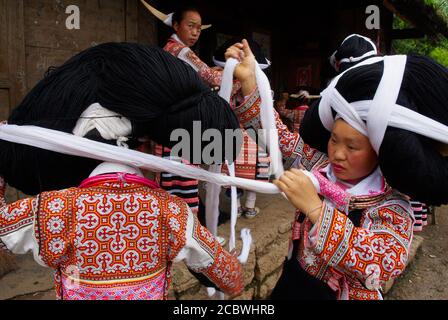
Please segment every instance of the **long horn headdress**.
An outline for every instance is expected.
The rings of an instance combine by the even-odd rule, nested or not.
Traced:
[[[172,18],[174,13],[172,13],[168,14],[168,15],[161,12],[143,0],[141,0],[141,2],[154,16],[160,20],[165,24],[171,27],[173,26],[173,23]],[[213,26],[210,23],[209,25],[205,25],[201,26],[201,30],[205,30]]]

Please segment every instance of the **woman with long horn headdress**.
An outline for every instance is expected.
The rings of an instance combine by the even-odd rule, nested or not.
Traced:
[[[239,122],[227,103],[205,85],[190,67],[159,48],[129,43],[106,43],[86,50],[72,58],[60,67],[53,69],[35,86],[18,107],[14,109],[6,124],[0,124],[0,250],[6,249],[16,254],[32,252],[37,262],[55,270],[55,283],[57,296],[65,300],[92,299],[167,299],[171,277],[171,264],[182,260],[192,269],[201,273],[221,290],[231,295],[239,294],[244,288],[242,269],[236,257],[225,251],[208,230],[202,226],[184,201],[172,196],[144,177],[137,166],[142,166],[141,159],[117,163],[121,159],[139,154],[133,151],[145,137],[172,147],[171,132],[179,127],[193,135],[193,121],[201,121],[203,130],[218,129],[224,138],[226,129],[239,129]],[[34,197],[7,204],[3,200],[6,183]],[[66,142],[63,148],[54,149],[53,141]],[[32,143],[27,140],[30,136],[39,137]],[[105,158],[111,160],[103,163],[97,160]],[[84,156],[94,153],[90,160]]]
[[[152,6],[145,0],[140,0],[143,4],[151,13],[165,24],[173,28],[174,34],[169,38],[167,43],[163,49],[189,64],[210,87],[220,87],[222,78],[222,71],[216,68],[211,68],[196,55],[191,48],[195,46],[198,41],[202,31],[211,27],[211,25],[202,25],[202,18],[198,10],[194,5],[186,4],[181,4],[172,14],[166,14],[162,13]]]
[[[373,56],[341,73],[322,94],[322,99],[309,109],[305,115],[299,134],[290,132],[277,116],[277,126],[280,147],[287,167],[297,168],[299,162],[309,171],[289,170],[276,183],[297,209],[289,250],[282,274],[271,296],[276,299],[382,299],[381,287],[387,281],[400,275],[406,267],[413,235],[413,213],[409,199],[405,194],[436,204],[448,203],[446,158],[437,150],[436,141],[448,143],[448,123],[446,110],[448,70],[425,57],[415,56]],[[259,95],[253,75],[253,58],[246,44],[237,44],[228,51],[228,57],[243,58],[236,76],[245,76],[253,93],[248,100],[257,100]],[[244,127],[260,128],[260,112],[256,105],[242,105],[234,109]]]

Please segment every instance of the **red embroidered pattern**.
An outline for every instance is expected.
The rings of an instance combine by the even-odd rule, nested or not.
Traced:
[[[354,299],[362,299],[379,298],[377,291],[384,282],[401,274],[406,266],[408,254],[412,237],[412,227],[413,221],[405,200],[395,194],[394,197],[390,197],[375,207],[365,210],[362,221],[362,227],[356,228],[344,213],[330,207],[325,207],[319,223],[318,240],[314,250],[317,257],[311,262],[306,253],[302,253],[301,261],[309,273],[321,279],[325,280],[332,277],[333,268],[342,271],[348,281],[350,292],[350,297]],[[367,288],[362,286],[360,280]]]
[[[151,189],[141,184],[112,181],[102,183],[84,189],[76,188],[53,192],[44,192],[36,199],[26,199],[1,208],[0,220],[2,231],[33,219],[36,215],[35,232],[40,251],[40,258],[49,266],[55,269],[55,288],[59,297],[73,299],[166,299],[171,278],[170,270],[171,263],[185,246],[187,236],[186,232],[188,218],[191,214],[186,203],[160,189]],[[221,248],[214,237],[193,217],[196,225],[191,236],[200,244],[201,249],[192,254],[203,254],[204,249],[214,262],[202,269],[219,287],[231,294],[242,287],[242,271],[237,259],[231,256]],[[77,281],[78,287],[68,286],[66,281],[68,276]]]
[[[32,224],[34,220],[34,212],[37,207],[37,199],[30,199],[32,198],[21,201],[19,201],[8,206],[0,206],[0,236],[5,236],[11,233],[21,229]]]
[[[242,277],[242,267],[235,257],[232,256],[219,245],[215,237],[195,219],[193,237],[210,256],[213,262],[207,267],[196,271],[201,272],[205,275],[223,291],[231,295],[237,295],[241,293],[244,288],[244,285]]]
[[[40,195],[39,207],[37,217],[38,222],[35,227],[35,232],[40,248],[40,255],[43,261],[50,267],[57,268],[64,263],[75,263],[74,258],[67,253],[73,253],[72,246],[74,233],[72,228],[75,226],[73,218],[73,211],[72,200],[76,192],[75,188],[56,192],[45,192]]]
[[[315,149],[311,148],[306,144],[303,141],[299,134],[290,132],[286,125],[282,122],[278,113],[274,110],[275,119],[278,132],[280,149],[285,163],[285,168],[288,168],[292,166],[303,165],[306,169],[310,170],[314,167],[326,161],[327,156]],[[250,97],[239,106],[234,106],[235,112],[244,128],[248,128],[250,127],[256,130],[261,129],[260,116],[259,118],[261,101],[258,90],[255,90]]]
[[[201,79],[205,82],[211,87],[220,87],[222,80],[222,70],[215,68],[211,68],[206,64],[202,61],[199,58],[190,48],[187,54],[187,58],[190,63],[195,66]],[[186,46],[170,38],[164,48],[164,50],[172,54],[173,56],[178,57],[179,54]]]

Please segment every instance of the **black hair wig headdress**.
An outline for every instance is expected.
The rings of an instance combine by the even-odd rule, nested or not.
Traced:
[[[344,39],[341,44],[338,48],[333,54],[330,58],[330,63],[337,72],[342,72],[346,70],[356,64],[370,57],[378,55],[378,51],[375,45],[372,40],[367,37],[357,34],[352,34]]]
[[[137,147],[139,138],[149,138],[170,148],[177,143],[170,140],[170,136],[173,130],[180,128],[187,130],[193,136],[193,121],[201,121],[201,133],[210,128],[219,130],[224,138],[226,129],[239,129],[239,122],[227,102],[206,86],[191,67],[157,47],[126,43],[106,43],[86,50],[73,57],[62,66],[51,70],[31,91],[13,111],[7,122],[12,125],[32,125],[69,133],[73,133],[75,128],[85,132],[86,138],[111,143],[107,139],[119,139],[114,136],[108,138],[94,130],[89,131],[87,126],[78,127],[81,115],[88,116],[105,109],[109,110],[105,117],[125,117],[128,121],[119,122],[120,129],[123,133],[130,127],[130,135],[127,143],[132,147]],[[62,154],[0,140],[0,173],[10,185],[30,195],[44,191],[76,186],[96,167],[98,161]],[[227,155],[223,147],[222,155]]]
[[[300,131],[302,137],[306,143],[313,147],[325,152],[335,118],[340,117],[369,138],[373,147],[378,154],[380,167],[388,183],[393,187],[417,200],[435,205],[448,203],[448,161],[438,150],[436,143],[448,144],[448,70],[427,57],[410,55],[411,56],[397,56],[375,57],[366,60],[347,70],[333,80],[329,87],[322,94],[322,99],[308,111],[304,118]]]

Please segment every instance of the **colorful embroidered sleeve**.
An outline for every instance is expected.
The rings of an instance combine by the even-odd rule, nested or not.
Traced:
[[[278,103],[277,106],[276,110],[279,114],[282,117],[287,119],[291,121],[294,121],[295,115],[295,111],[293,110],[288,110],[286,107],[286,103],[285,103],[281,102],[283,103]]]
[[[321,217],[318,223],[316,242],[314,248],[315,252],[331,266],[344,273],[357,278],[363,282],[369,290],[379,289],[384,282],[401,274],[406,267],[412,236],[413,220],[410,205],[406,200],[398,197],[387,201],[381,206],[367,210],[362,227],[355,227],[346,214],[340,212],[328,204],[324,205]]]
[[[292,133],[281,120],[278,113],[274,110],[279,139],[280,149],[283,156],[285,169],[302,166],[308,170],[310,170],[315,166],[327,160],[327,156],[317,150],[306,145],[298,133]],[[253,93],[246,97],[246,98],[242,104],[238,106],[233,106],[235,112],[244,128],[248,129],[251,128],[256,131],[261,129],[260,114],[260,105],[261,99],[257,88]]]
[[[221,68],[211,68],[198,57],[191,49],[184,45],[170,39],[164,49],[168,52],[182,60],[188,64],[197,72],[201,79],[205,82],[211,87],[220,87],[222,82],[222,78],[223,72]],[[239,81],[234,81],[233,90],[232,94],[235,94],[241,87]]]
[[[173,261],[184,261],[190,269],[203,274],[211,281],[222,291],[232,296],[237,295],[244,289],[242,268],[238,260],[222,248],[214,236],[204,227],[200,224],[196,216],[195,217],[187,207],[188,213],[188,218],[186,230],[186,243],[184,248],[179,252]]]
[[[25,254],[31,251],[34,255],[35,259],[38,263],[43,264],[38,257],[39,253],[39,249],[34,231],[34,225],[38,202],[38,198],[30,198],[17,201],[11,204],[7,205],[4,198],[6,185],[2,177],[0,179],[0,247],[9,251],[15,254]]]
[[[40,193],[39,213],[36,219],[36,228],[39,232],[35,234],[40,247],[40,255],[45,264],[53,268],[58,268],[62,264],[67,262],[69,258],[69,251],[73,249],[72,244],[74,243],[76,220],[75,215],[76,211],[73,206],[75,188],[65,190]]]

